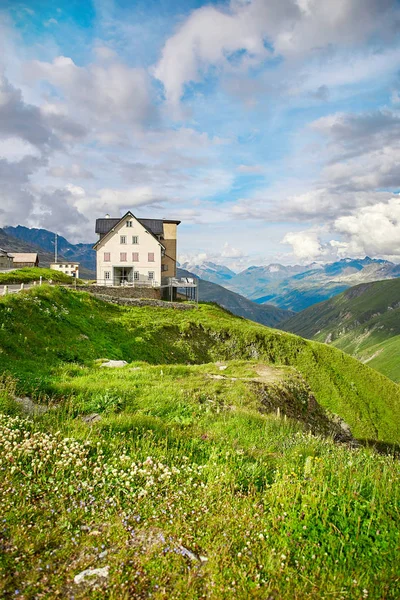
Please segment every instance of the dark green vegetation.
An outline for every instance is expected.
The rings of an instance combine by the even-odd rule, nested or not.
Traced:
[[[34,281],[39,282],[41,276],[43,281],[47,281],[51,280],[58,283],[74,283],[74,278],[57,271],[48,268],[32,267],[27,267],[25,268],[17,269],[12,271],[4,272],[0,272],[0,285],[16,284],[23,283],[30,283]]]
[[[294,316],[282,325],[282,329],[293,332],[307,338],[327,342],[356,357],[398,382],[400,381],[400,279],[389,280],[358,285],[327,301],[311,307]]]
[[[259,305],[241,295],[231,291],[220,285],[201,279],[198,280],[199,289],[199,300],[202,302],[214,302],[223,308],[238,316],[245,318],[270,327],[276,326],[280,323],[288,319],[294,314],[292,311],[281,309],[271,304]],[[179,268],[177,271],[178,277],[198,277],[188,271]]]
[[[398,524],[400,464],[392,457],[379,455],[372,449],[334,443],[328,434],[336,430],[318,403],[338,413],[352,426],[355,436],[397,442],[399,386],[338,350],[236,318],[215,307],[203,305],[192,311],[149,308],[127,308],[103,303],[87,294],[45,286],[0,300],[0,347],[1,351],[0,422],[0,499],[2,510],[0,558],[2,597],[45,598],[131,598],[232,599],[398,598],[400,589],[396,552],[400,541]],[[105,568],[105,577],[77,584],[73,579],[84,570]],[[37,403],[29,408],[36,413],[30,421],[21,418],[23,404],[13,398],[26,394]],[[104,359],[124,359],[130,364],[117,370],[100,367]]]

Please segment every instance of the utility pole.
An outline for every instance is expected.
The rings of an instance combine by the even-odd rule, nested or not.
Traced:
[[[57,263],[57,233],[55,233],[55,263]]]

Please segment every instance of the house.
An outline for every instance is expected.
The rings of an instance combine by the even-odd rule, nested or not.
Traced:
[[[74,262],[58,262],[50,264],[50,269],[60,272],[73,277],[79,278],[79,269],[80,263]]]
[[[13,257],[13,267],[17,268],[32,267],[39,267],[39,258],[37,253],[15,253],[13,252],[9,254]]]
[[[13,259],[11,255],[1,248],[0,249],[0,270],[5,270],[12,269],[13,267]]]
[[[159,287],[164,279],[176,276],[177,244],[177,227],[181,222],[176,220],[144,219],[137,218],[129,211],[121,218],[112,218],[108,215],[104,218],[96,219],[96,232],[99,236],[99,240],[94,246],[96,253],[97,284],[114,286],[139,284]]]

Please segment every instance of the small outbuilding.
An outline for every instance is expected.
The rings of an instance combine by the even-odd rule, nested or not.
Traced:
[[[39,257],[37,253],[15,253],[13,251],[10,255],[13,259],[13,268],[35,267],[39,267]]]

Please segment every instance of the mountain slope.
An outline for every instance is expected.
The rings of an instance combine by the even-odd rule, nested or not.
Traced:
[[[279,323],[288,319],[294,314],[293,312],[278,308],[272,305],[258,305],[250,300],[217,284],[199,279],[199,300],[203,302],[214,302],[234,314],[267,326],[274,327]],[[176,271],[179,277],[196,277],[196,275],[186,270],[180,268]]]
[[[214,262],[206,261],[198,265],[193,265],[187,261],[179,266],[185,270],[189,271],[203,280],[219,284],[223,284],[232,279],[236,274],[232,270],[225,266],[213,263]]]
[[[400,362],[398,358],[400,354],[400,279],[388,280],[362,284],[351,288],[330,300],[313,306],[295,315],[282,325],[283,330],[292,332],[308,338],[330,343],[376,368],[396,381],[400,381]]]
[[[80,262],[83,267],[90,271],[95,272],[96,268],[96,256],[92,244],[81,243],[77,244],[72,244],[62,236],[57,236],[58,253],[68,260]],[[54,256],[54,251],[55,233],[44,229],[30,228],[19,225],[15,227],[5,227],[4,229],[7,234],[33,245],[41,248]]]
[[[40,266],[47,267],[54,261],[54,254],[44,250],[39,246],[34,244],[29,243],[19,238],[17,238],[7,233],[4,229],[0,229],[0,248],[2,248],[9,252],[16,252],[29,253],[36,252],[39,254],[40,262]]]

